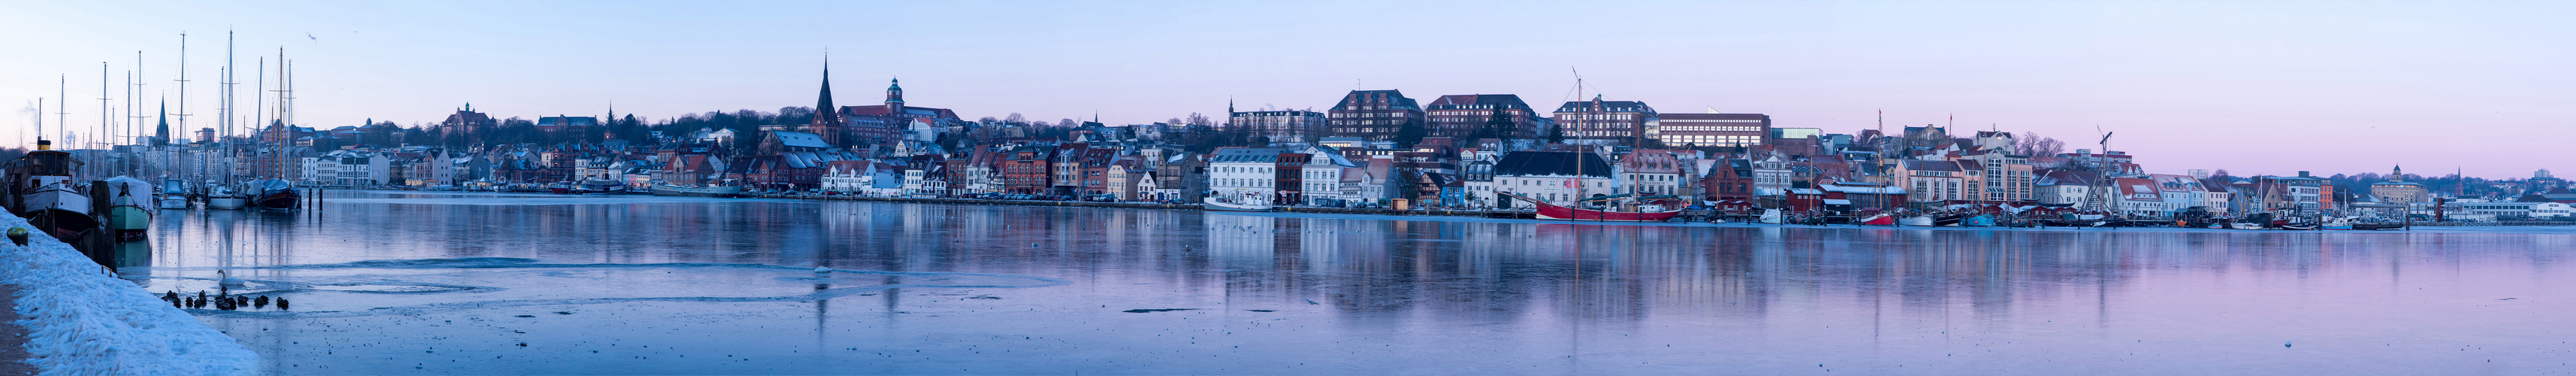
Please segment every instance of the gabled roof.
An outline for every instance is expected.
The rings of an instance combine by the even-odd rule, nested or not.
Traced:
[[[1284,148],[1259,148],[1237,147],[1218,148],[1210,159],[1209,163],[1276,163],[1277,155],[1288,150]]]

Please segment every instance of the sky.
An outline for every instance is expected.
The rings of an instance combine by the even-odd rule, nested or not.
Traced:
[[[52,129],[59,81],[68,81],[68,121],[79,132],[99,129],[103,62],[116,124],[124,124],[126,72],[139,73],[143,113],[167,98],[172,113],[191,113],[185,129],[217,126],[218,77],[231,31],[239,119],[250,119],[261,72],[273,90],[279,52],[294,63],[296,123],[325,128],[375,121],[433,124],[467,103],[495,117],[630,114],[655,120],[708,111],[812,106],[828,50],[837,105],[875,104],[889,79],[901,78],[910,106],[949,108],[970,119],[1019,113],[1038,120],[1097,117],[1112,124],[1147,123],[1199,113],[1220,118],[1226,107],[1326,109],[1350,89],[1396,89],[1421,102],[1449,94],[1514,94],[1545,110],[1581,94],[1645,102],[1664,113],[1764,113],[1778,126],[1851,133],[1880,126],[1945,125],[1953,129],[2031,132],[2092,149],[2102,133],[2154,173],[2223,168],[2238,175],[2383,172],[2398,164],[2415,174],[2527,177],[2537,168],[2576,172],[2565,157],[2576,134],[2576,26],[2572,2],[1748,2],[1296,1],[1084,2],[1080,1],[792,2],[495,1],[491,2],[12,2],[0,18],[0,103],[13,107],[0,143],[26,146],[39,111]],[[179,106],[180,34],[186,33],[186,106]]]

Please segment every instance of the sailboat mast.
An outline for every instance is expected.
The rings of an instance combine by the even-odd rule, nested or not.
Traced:
[[[99,126],[99,133],[103,136],[97,141],[93,141],[93,145],[98,145],[102,151],[112,149],[114,139],[111,135],[109,118],[112,114],[111,103],[112,99],[108,96],[110,71],[110,65],[106,62],[101,62],[101,93],[98,99],[101,100],[101,114]],[[94,172],[110,172],[109,167],[93,163],[94,167],[89,167]]]

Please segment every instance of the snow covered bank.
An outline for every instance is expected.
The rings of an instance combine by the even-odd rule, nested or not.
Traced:
[[[25,248],[0,241],[0,282],[20,288],[15,307],[23,319],[16,323],[26,329],[29,360],[43,375],[227,375],[252,373],[256,355],[238,342],[126,280],[116,278],[69,246],[38,231]],[[0,229],[30,226],[23,219],[0,214]]]

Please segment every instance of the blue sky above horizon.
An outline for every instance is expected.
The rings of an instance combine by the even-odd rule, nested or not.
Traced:
[[[2576,14],[2576,2],[1464,2],[495,2],[85,2],[20,4],[1,14],[0,95],[13,110],[0,142],[25,146],[36,97],[56,97],[57,77],[69,75],[69,122],[82,130],[99,126],[100,62],[108,63],[112,106],[125,107],[122,82],[142,50],[145,108],[166,95],[177,112],[178,33],[188,32],[189,128],[212,126],[226,28],[234,31],[242,117],[249,117],[255,59],[283,50],[296,64],[298,123],[325,128],[373,119],[408,124],[436,122],[465,102],[500,118],[631,113],[653,120],[706,111],[811,106],[824,50],[831,50],[835,96],[841,105],[873,104],[889,78],[903,78],[909,105],[951,108],[969,118],[1020,113],[1037,120],[1098,116],[1110,123],[1145,123],[1197,113],[1220,114],[1231,97],[1240,108],[1325,108],[1350,89],[1397,89],[1421,101],[1447,94],[1515,94],[1542,108],[1574,97],[1573,69],[1581,69],[1591,93],[1648,103],[1663,112],[1752,112],[1772,115],[1777,125],[1846,133],[1877,126],[1876,113],[1884,109],[1888,128],[1928,124],[2043,134],[2089,149],[2099,128],[2117,132],[2110,149],[2132,152],[2155,173],[2204,168],[2269,174],[2382,172],[2399,163],[2420,174],[2463,168],[2472,177],[2523,177],[2559,162],[2576,134],[2576,72],[2576,33],[2558,15]]]

